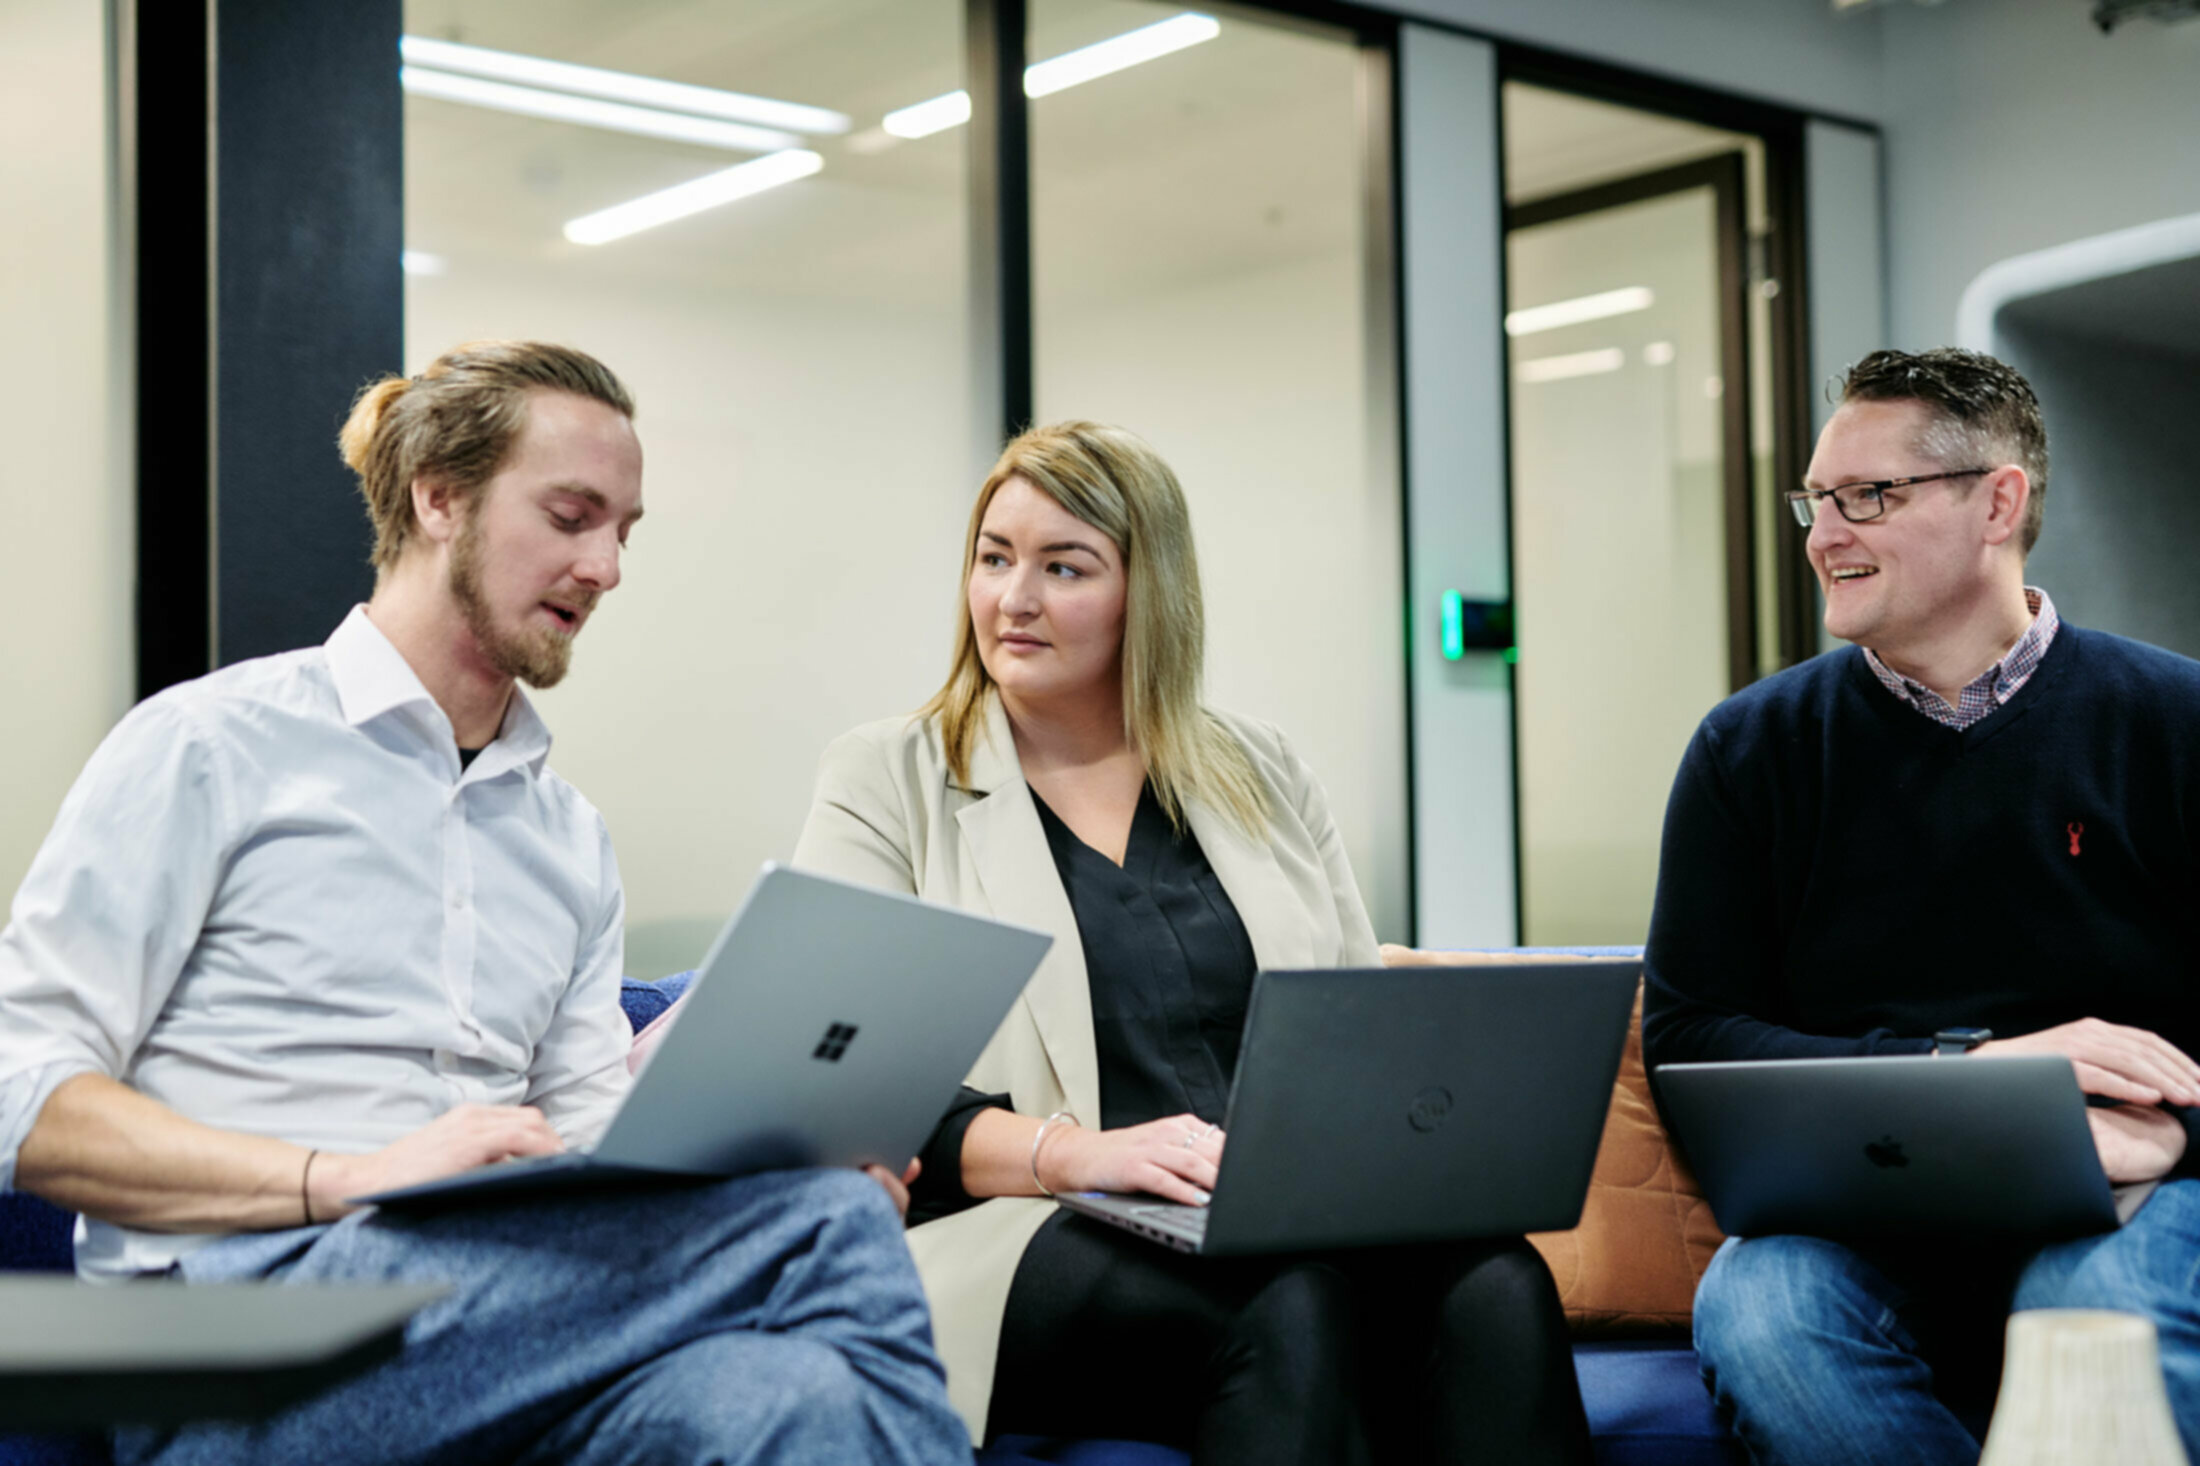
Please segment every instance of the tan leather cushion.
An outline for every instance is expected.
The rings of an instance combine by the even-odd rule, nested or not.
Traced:
[[[1640,987],[1583,1216],[1576,1230],[1530,1236],[1547,1261],[1576,1335],[1609,1337],[1667,1331],[1688,1326],[1696,1284],[1723,1238],[1691,1174],[1663,1128],[1650,1098],[1641,1042],[1642,997]],[[1544,954],[1429,952],[1388,945],[1381,950],[1386,965],[1472,965]],[[1545,960],[1578,960],[1551,953]]]

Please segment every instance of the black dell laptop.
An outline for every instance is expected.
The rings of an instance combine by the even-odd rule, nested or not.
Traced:
[[[1539,961],[1461,967],[1263,972],[1256,981],[1224,1127],[1227,1139],[1211,1205],[1197,1208],[1134,1194],[1062,1193],[1061,1206],[1186,1252],[1223,1255],[1322,1250],[1562,1230],[1578,1223],[1603,1130],[1641,968],[1637,960]]]

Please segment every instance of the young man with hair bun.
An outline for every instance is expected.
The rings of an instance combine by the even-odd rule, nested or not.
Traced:
[[[386,1218],[352,1199],[597,1140],[627,1089],[629,1029],[619,1004],[625,904],[604,820],[546,765],[551,736],[518,684],[554,686],[591,614],[620,581],[622,549],[644,506],[632,398],[607,367],[578,351],[535,342],[478,342],[364,391],[340,439],[374,520],[377,587],[322,646],[238,664],[153,696],[123,719],[90,760],[23,883],[0,941],[0,1189],[22,1189],[81,1213],[78,1272],[99,1280],[439,1282],[454,1291],[412,1320],[401,1355],[263,1423],[118,1432],[120,1463],[561,1462],[941,1463],[967,1460],[896,1211],[907,1193],[885,1173],[790,1171],[649,1193],[481,1205],[431,1216]]]

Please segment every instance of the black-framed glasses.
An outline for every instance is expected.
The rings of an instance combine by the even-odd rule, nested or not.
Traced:
[[[1845,483],[1829,489],[1788,491],[1784,495],[1798,523],[1807,529],[1815,525],[1821,501],[1831,499],[1841,517],[1850,522],[1867,522],[1882,517],[1886,507],[1884,495],[1891,490],[1929,482],[1993,472],[1988,466],[1878,481]]]

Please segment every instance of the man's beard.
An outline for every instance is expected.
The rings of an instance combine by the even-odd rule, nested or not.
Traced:
[[[486,549],[477,503],[465,517],[453,545],[449,575],[450,591],[483,655],[500,672],[539,689],[553,688],[568,671],[572,647],[571,638],[547,627],[527,626],[508,634],[495,625],[481,585]]]

